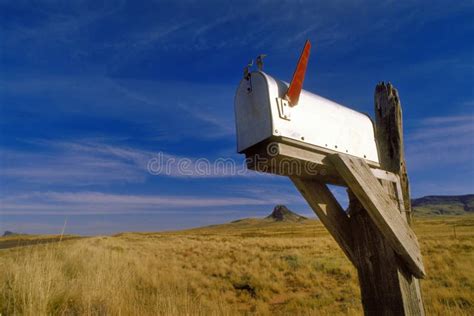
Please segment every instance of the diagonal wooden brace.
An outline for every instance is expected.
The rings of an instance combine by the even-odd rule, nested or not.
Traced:
[[[353,250],[350,224],[348,216],[325,184],[314,180],[300,178],[298,177],[290,177],[292,181],[311,207],[320,220],[336,241],[353,265],[357,267],[357,261],[354,255]]]
[[[424,278],[425,272],[419,245],[416,236],[410,227],[400,214],[398,206],[388,196],[386,192],[375,176],[371,172],[370,168],[364,160],[354,157],[342,154],[334,154],[330,158],[340,175],[367,211],[370,217],[392,247],[407,265],[408,269],[418,278]]]

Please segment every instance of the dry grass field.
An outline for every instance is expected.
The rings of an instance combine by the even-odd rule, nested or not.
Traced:
[[[310,220],[299,223],[273,223],[263,220],[244,220],[235,223],[185,231],[162,233],[126,233],[115,236],[102,236],[0,250],[0,314],[5,315],[199,315],[271,314],[322,315],[346,314],[358,315],[362,313],[356,272],[318,221]],[[420,240],[428,275],[421,285],[428,315],[474,315],[474,216],[417,219],[414,226]],[[456,224],[456,239],[452,230]]]

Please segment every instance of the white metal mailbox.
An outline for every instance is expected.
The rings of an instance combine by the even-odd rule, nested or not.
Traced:
[[[247,149],[263,141],[278,138],[284,141],[286,139],[297,141],[303,146],[326,152],[330,151],[344,153],[365,159],[373,164],[379,162],[374,132],[374,126],[369,116],[363,114],[302,89],[297,106],[293,106],[284,98],[290,84],[278,80],[261,71],[255,71],[244,77],[237,90],[235,98],[235,111],[237,135],[238,152],[242,153]]]

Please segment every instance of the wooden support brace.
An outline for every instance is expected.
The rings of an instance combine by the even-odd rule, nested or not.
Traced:
[[[290,177],[293,182],[316,214],[349,259],[357,269],[360,282],[363,306],[366,315],[424,315],[424,311],[419,282],[406,267],[404,263],[380,231],[357,198],[349,191],[351,199],[349,208],[350,216],[344,211],[326,185],[316,180],[296,177]],[[387,179],[378,179],[385,192],[394,204],[400,206],[400,211],[395,212],[403,219],[405,215],[403,211],[403,198],[401,193],[399,180],[393,182]]]
[[[304,179],[296,177],[291,177],[291,180],[306,200],[315,213],[339,245],[350,261],[357,267],[353,250],[351,232],[349,218],[326,185],[317,181],[308,179]]]
[[[342,154],[336,154],[330,157],[337,169],[346,182],[348,186],[358,199],[363,206],[367,211],[370,217],[396,252],[402,257],[410,271],[418,278],[424,278],[425,272],[421,254],[416,236],[412,230],[403,219],[399,211],[399,207],[389,198],[387,193],[372,173],[368,165],[361,159]]]

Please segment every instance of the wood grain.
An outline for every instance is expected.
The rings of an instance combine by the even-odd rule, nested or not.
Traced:
[[[373,175],[369,167],[363,160],[342,154],[334,154],[331,159],[339,172],[346,182],[348,186],[362,204],[377,227],[394,249],[403,259],[412,273],[416,276],[420,278],[424,277],[425,273],[421,254],[416,236],[412,230],[402,218],[398,207]]]
[[[317,181],[299,178],[297,177],[291,177],[292,181],[310,206],[323,224],[328,230],[351,262],[356,266],[356,261],[353,252],[353,242],[351,234],[349,219],[347,215],[326,185]]]

